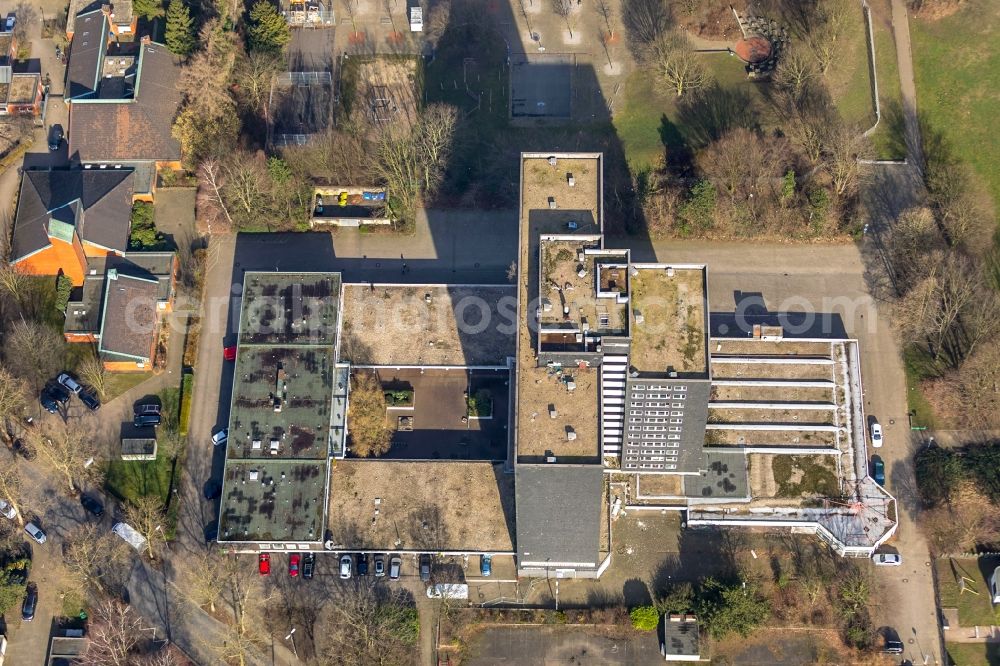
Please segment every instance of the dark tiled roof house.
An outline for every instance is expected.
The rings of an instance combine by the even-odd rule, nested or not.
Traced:
[[[140,370],[149,368],[154,357],[159,328],[159,314],[157,304],[159,285],[156,279],[128,275],[113,269],[107,272],[107,286],[102,310],[98,350],[105,367],[110,370]]]
[[[22,181],[12,235],[11,262],[28,274],[49,275],[66,274],[76,286],[82,286],[88,258],[124,253],[128,243],[133,195],[133,170],[118,169],[25,171]]]

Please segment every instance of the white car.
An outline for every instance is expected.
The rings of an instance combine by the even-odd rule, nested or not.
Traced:
[[[897,553],[876,553],[872,555],[872,560],[876,566],[901,566],[901,555]]]
[[[79,395],[82,390],[82,386],[77,382],[67,373],[63,373],[58,376],[57,381],[58,383],[75,394]]]
[[[47,537],[44,531],[32,522],[30,522],[25,525],[24,530],[27,534],[39,544],[45,544]]]
[[[883,443],[883,438],[881,426],[876,422],[871,425],[871,440],[873,448],[878,448],[882,447]]]
[[[212,442],[214,446],[218,446],[223,444],[227,441],[228,435],[228,429],[223,429],[212,435]]]
[[[16,517],[16,512],[12,506],[7,502],[3,500],[0,500],[0,515],[2,515],[9,519],[14,520]]]
[[[340,559],[340,570],[339,575],[341,579],[347,579],[351,578],[351,572],[353,560],[351,554],[343,554]]]

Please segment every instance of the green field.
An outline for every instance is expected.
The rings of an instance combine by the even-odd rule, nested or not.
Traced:
[[[110,493],[125,501],[145,496],[157,496],[166,503],[170,492],[174,461],[168,456],[158,453],[156,460],[146,461],[125,461],[120,459],[112,459],[109,463],[105,485]]]
[[[994,643],[990,644],[982,643],[958,643],[946,642],[946,650],[953,666],[1000,666],[1000,646]]]
[[[910,22],[918,108],[930,126],[950,140],[956,157],[969,163],[984,181],[995,203],[1000,204],[1000,135],[997,131],[997,110],[1000,106],[1000,2],[969,2],[963,10],[949,17],[934,21],[914,19]]]
[[[988,594],[988,586],[980,567],[980,562],[974,558],[942,558],[934,560],[941,607],[954,607],[958,609],[959,622],[962,627],[989,626],[997,624],[998,620]],[[956,570],[958,576],[965,576],[971,580],[965,592],[961,592],[956,575]]]

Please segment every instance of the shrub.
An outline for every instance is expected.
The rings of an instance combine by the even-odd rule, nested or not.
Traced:
[[[492,401],[490,393],[486,389],[482,389],[476,392],[474,396],[467,398],[468,416],[473,417],[487,417],[492,416]]]
[[[56,295],[55,307],[60,312],[65,312],[69,301],[72,289],[72,280],[64,274],[60,274],[57,278]]]
[[[194,375],[189,372],[183,375],[181,390],[181,400],[178,432],[182,437],[187,435],[193,394]]]
[[[630,619],[634,628],[641,631],[652,631],[656,629],[659,623],[660,613],[654,606],[642,606],[633,609],[630,613]]]
[[[386,399],[379,382],[374,373],[359,372],[352,375],[348,418],[351,425],[350,434],[351,448],[356,455],[364,457],[383,454],[390,448],[392,431],[386,424]]]
[[[402,406],[413,406],[414,395],[412,390],[404,389],[399,390],[393,390],[385,391],[384,394],[386,402],[389,406],[401,407]]]
[[[140,201],[133,204],[131,219],[131,225],[129,241],[129,250],[153,250],[163,248],[165,241],[164,236],[157,231],[154,221],[154,208],[152,204]]]

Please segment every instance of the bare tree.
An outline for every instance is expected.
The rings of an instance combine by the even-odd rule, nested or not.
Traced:
[[[184,577],[185,583],[181,589],[184,594],[195,604],[200,607],[208,606],[213,614],[216,610],[216,603],[222,596],[228,586],[227,573],[227,565],[225,557],[212,550],[205,550],[183,559]]]
[[[198,206],[199,220],[204,221],[209,233],[224,233],[236,228],[228,209],[221,190],[225,187],[225,177],[221,160],[215,157],[209,157],[201,162],[198,169]]]
[[[126,504],[125,509],[126,521],[140,533],[146,540],[146,551],[149,559],[155,559],[155,547],[160,543],[165,543],[165,525],[164,504],[160,498],[152,495],[145,495],[132,500]]]
[[[25,0],[20,0],[17,4],[14,12],[16,17],[16,21],[14,29],[14,36],[18,43],[25,46],[29,42],[28,30],[28,26],[38,19],[38,13],[32,3]]]
[[[24,524],[23,512],[21,508],[22,502],[22,482],[17,460],[16,459],[11,462],[6,462],[0,466],[0,498],[7,502],[16,513],[16,521],[18,525],[23,526]]]
[[[574,39],[573,28],[570,19],[573,8],[573,0],[551,0],[553,12],[565,21],[571,39]]]
[[[115,599],[105,599],[94,610],[88,629],[88,642],[84,656],[86,663],[96,666],[127,666],[130,662],[142,636],[142,620],[129,606]]]
[[[902,292],[907,292],[926,275],[925,256],[931,251],[944,249],[944,243],[937,227],[932,211],[927,208],[921,207],[906,210],[897,217],[888,233],[882,236],[884,255],[894,275],[897,288]]]
[[[77,367],[77,372],[85,384],[92,388],[102,400],[107,396],[108,382],[108,374],[102,361],[95,354],[88,354]]]
[[[239,97],[245,106],[255,113],[260,113],[263,109],[267,115],[266,108],[268,97],[273,85],[274,78],[278,72],[280,64],[274,54],[258,51],[252,51],[247,55],[239,59],[235,69],[234,78],[239,90]]]
[[[236,663],[242,666],[246,666],[251,655],[257,652],[258,644],[264,639],[265,633],[260,629],[265,626],[264,611],[270,605],[272,593],[264,589],[259,576],[254,568],[246,566],[246,560],[238,557],[227,557],[222,559],[222,571],[221,576],[225,583],[222,597],[233,613],[233,623],[226,623],[226,630],[220,641],[215,641],[208,646],[220,661],[226,663]]]
[[[5,261],[0,266],[0,287],[5,291],[20,305],[30,284],[30,277],[22,271],[16,266]]]
[[[447,30],[451,17],[451,13],[452,5],[451,0],[440,0],[430,5],[424,30],[425,37],[432,46],[436,47]]]
[[[612,18],[614,14],[613,6],[609,0],[596,0],[595,6],[597,10],[601,15],[603,19],[609,36],[612,38],[614,37],[614,31],[612,23]]]
[[[456,107],[443,104],[431,104],[422,115],[416,136],[418,156],[421,157],[425,194],[434,194],[443,176],[443,172],[451,153],[458,116]]]
[[[351,587],[344,587],[335,602],[324,606],[318,621],[327,629],[317,635],[317,652],[323,665],[366,666],[370,664],[393,664],[401,666],[417,663],[415,646],[419,632],[416,609],[397,591],[380,599],[371,585],[360,583]]]
[[[858,159],[869,157],[872,153],[871,145],[868,139],[854,129],[838,123],[827,134],[824,141],[824,167],[832,179],[833,190],[836,196],[846,198],[854,196],[868,173]]]
[[[843,50],[843,40],[849,20],[849,12],[860,11],[857,4],[843,0],[827,0],[816,4],[803,3],[804,6],[810,6],[814,8],[815,15],[812,20],[811,28],[806,36],[806,41],[815,58],[821,74],[826,75],[830,66]]]
[[[3,428],[0,437],[8,438],[10,429],[9,424],[10,420],[16,420],[23,417],[28,403],[27,393],[25,382],[8,371],[0,365],[0,424]]]
[[[13,323],[9,328],[5,337],[3,349],[8,368],[15,374],[26,380],[33,391],[38,391],[61,367],[64,348],[64,341],[61,335],[45,324],[23,319]]]
[[[75,528],[67,536],[63,550],[63,558],[68,576],[82,592],[90,590],[101,596],[109,594],[116,594],[124,582],[131,554],[129,544],[106,529],[95,523],[84,523]]]
[[[92,433],[75,425],[69,426],[64,422],[50,420],[45,424],[30,430],[30,439],[39,457],[39,461],[51,471],[62,477],[69,491],[75,490],[78,482],[95,478],[99,475],[98,466],[93,463],[97,448]]]
[[[782,53],[771,80],[775,87],[788,92],[794,103],[798,104],[810,87],[816,80],[819,74],[812,58],[800,48],[791,48]]]
[[[356,20],[357,0],[342,0],[342,5],[344,8],[345,12],[350,20],[352,27],[352,32],[357,33],[358,32]]]
[[[979,544],[994,543],[1000,536],[1000,516],[997,512],[996,507],[972,482],[963,482],[954,492],[947,503],[924,512],[921,517],[921,523],[931,538],[937,552],[942,553],[969,552]]]
[[[623,0],[621,8],[621,16],[630,44],[630,48],[637,60],[644,60],[649,54],[649,47],[659,40],[668,30],[670,23],[670,17],[667,3],[662,0]]]
[[[672,32],[661,36],[653,45],[651,58],[654,67],[661,80],[673,90],[679,98],[685,92],[699,89],[705,85],[709,78],[707,71],[698,57],[693,51],[687,39],[682,33]]]

